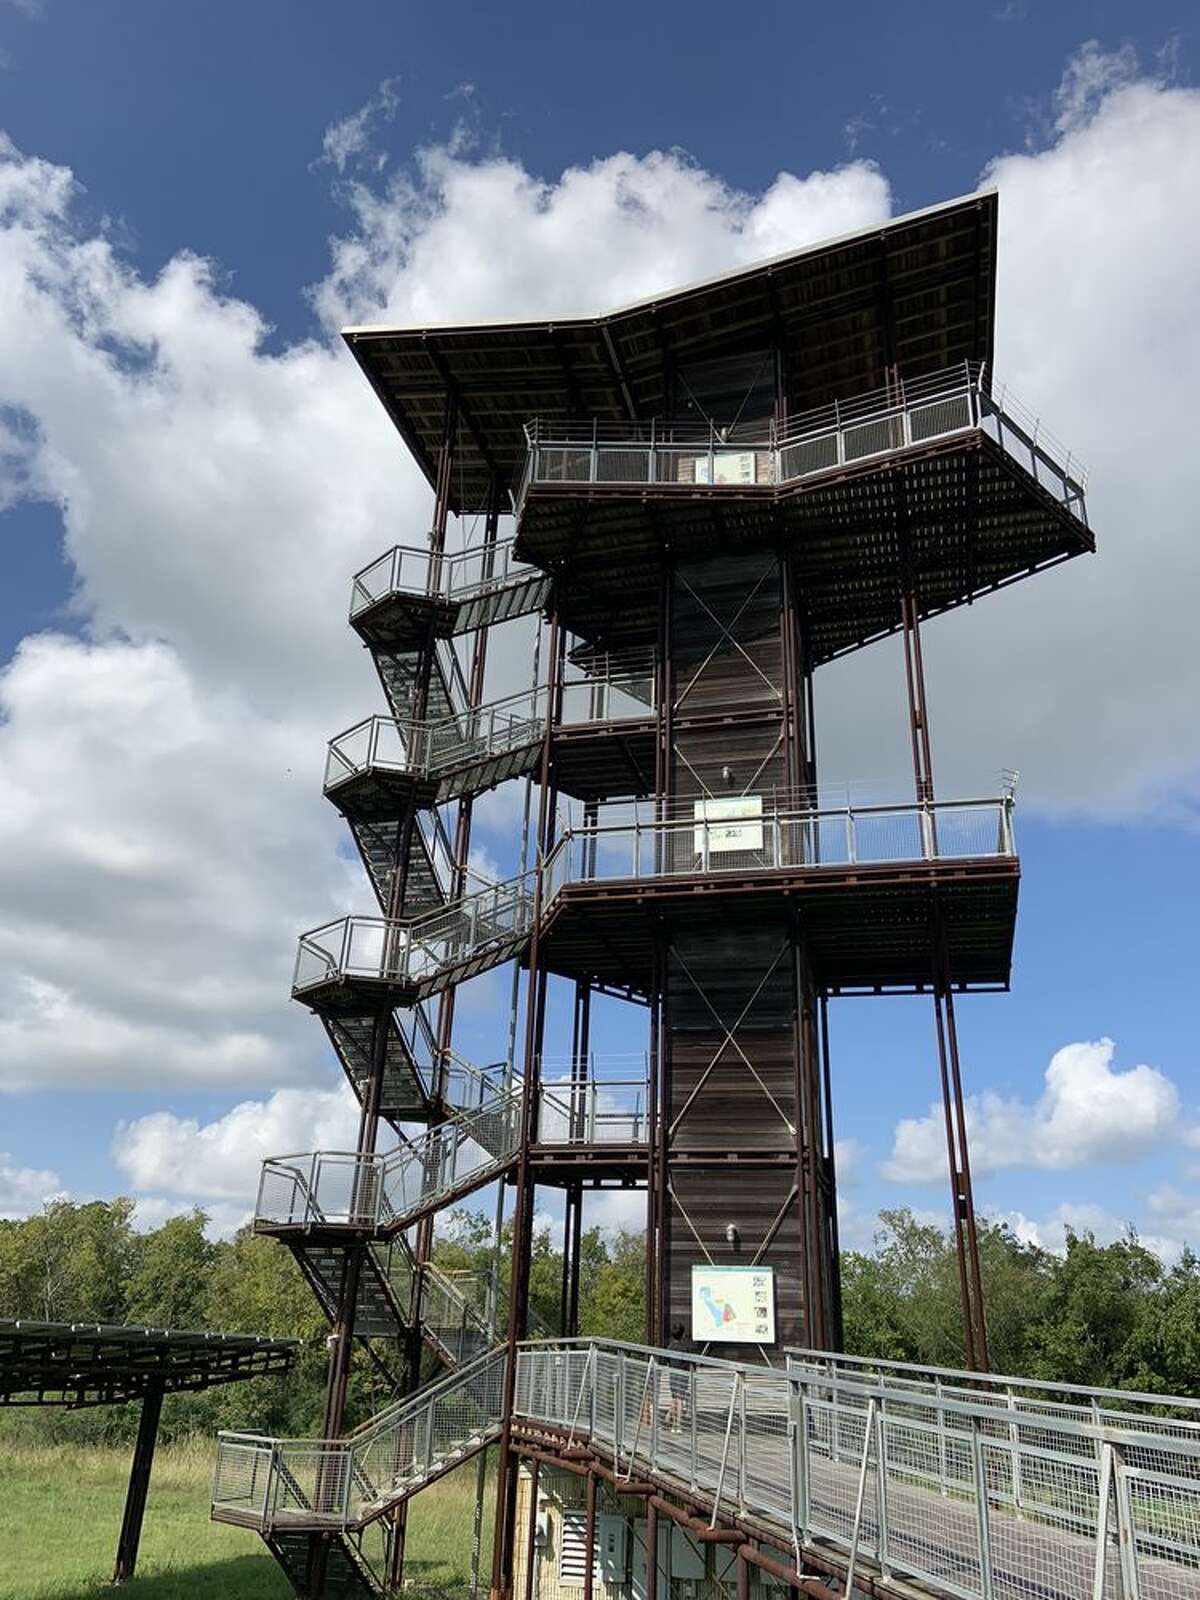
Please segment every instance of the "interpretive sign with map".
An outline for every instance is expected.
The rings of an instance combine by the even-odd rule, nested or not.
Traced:
[[[691,1269],[692,1340],[702,1343],[728,1342],[769,1344],[775,1341],[774,1269],[766,1266],[718,1266],[694,1264]]]

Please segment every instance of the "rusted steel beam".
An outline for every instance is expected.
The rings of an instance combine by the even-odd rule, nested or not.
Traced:
[[[538,1498],[540,1471],[540,1463],[536,1458],[531,1465],[530,1479],[525,1572],[524,1600],[533,1600],[537,1552]]]
[[[548,978],[541,959],[541,917],[542,873],[536,874],[533,927],[529,945],[520,1147],[516,1173],[516,1197],[506,1345],[507,1354],[502,1402],[502,1428],[499,1442],[492,1580],[492,1595],[503,1596],[511,1593],[516,1509],[516,1477],[511,1449],[516,1377],[516,1345],[525,1333],[533,1218],[532,1175],[529,1154],[534,1135]],[[553,762],[552,729],[561,695],[563,640],[557,609],[552,607],[547,681],[550,689],[551,714],[547,722],[540,767],[537,833],[538,864],[548,855],[554,828]]]
[[[585,1562],[585,1570],[583,1588],[583,1600],[592,1600],[594,1581],[597,1494],[596,1474],[589,1470],[586,1475]]]
[[[142,1402],[112,1580],[114,1585],[123,1584],[132,1578],[136,1567],[164,1392],[161,1382],[152,1382],[147,1388]]]

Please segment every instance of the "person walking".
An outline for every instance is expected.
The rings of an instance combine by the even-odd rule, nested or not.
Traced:
[[[676,1359],[669,1362],[668,1375],[670,1397],[666,1420],[671,1431],[675,1433],[681,1432],[689,1384],[688,1369],[686,1364]],[[686,1352],[688,1347],[685,1341],[685,1328],[683,1322],[674,1322],[670,1328],[670,1337],[666,1347],[668,1351]]]

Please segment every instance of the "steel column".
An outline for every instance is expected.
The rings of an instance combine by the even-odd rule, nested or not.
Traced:
[[[585,1562],[582,1600],[593,1600],[595,1553],[597,1479],[594,1471],[588,1470],[586,1480]]]
[[[537,864],[531,937],[529,946],[521,1136],[515,1180],[516,1190],[508,1321],[506,1337],[507,1353],[502,1410],[503,1420],[498,1455],[496,1519],[493,1545],[492,1600],[511,1594],[516,1497],[516,1459],[510,1446],[516,1375],[515,1349],[525,1332],[529,1270],[532,1242],[533,1198],[529,1148],[532,1141],[538,1092],[548,976],[541,966],[540,922],[543,885],[541,866],[550,850],[554,828],[553,756],[552,729],[558,715],[562,673],[562,631],[555,606],[551,616],[547,681],[550,713],[542,746],[537,833]]]
[[[935,1024],[953,1206],[956,1252],[960,1280],[965,1356],[970,1369],[987,1372],[989,1363],[978,1239],[969,1157],[966,1118],[952,991],[945,977],[944,962],[934,990]]]
[[[534,1591],[535,1567],[537,1555],[538,1497],[540,1470],[540,1464],[535,1458],[530,1468],[528,1518],[527,1523],[526,1566],[524,1577],[524,1600],[533,1600]]]
[[[114,1585],[122,1584],[134,1577],[163,1400],[163,1386],[156,1382],[147,1387],[142,1403],[112,1581]]]

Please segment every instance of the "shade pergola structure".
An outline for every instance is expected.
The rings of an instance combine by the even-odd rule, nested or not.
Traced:
[[[0,1406],[59,1406],[71,1409],[141,1401],[141,1411],[113,1576],[116,1585],[129,1580],[135,1569],[163,1398],[166,1394],[194,1392],[259,1376],[283,1376],[293,1368],[300,1341],[271,1339],[255,1335],[172,1330],[133,1326],[0,1319]]]

